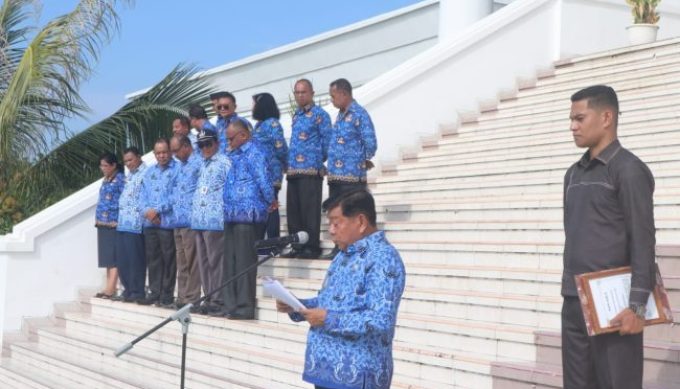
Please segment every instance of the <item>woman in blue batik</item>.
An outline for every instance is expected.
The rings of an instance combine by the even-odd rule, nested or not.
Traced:
[[[118,274],[115,247],[119,197],[122,193],[125,181],[122,169],[122,165],[118,163],[117,157],[109,151],[100,156],[99,165],[103,175],[102,185],[99,192],[99,197],[96,209],[95,226],[97,228],[98,242],[98,267],[107,269],[106,284],[104,290],[96,294],[96,297],[103,298],[111,298],[115,295],[118,279]]]
[[[269,173],[274,186],[276,200],[281,186],[283,174],[287,169],[288,148],[283,133],[283,129],[279,121],[280,113],[274,97],[268,93],[261,93],[253,96],[253,103],[252,116],[257,122],[252,133],[252,137],[258,144],[260,149],[265,155],[268,165]],[[263,239],[265,231],[268,238],[277,237],[280,235],[280,218],[278,208],[270,213],[265,226],[259,230],[258,238]]]

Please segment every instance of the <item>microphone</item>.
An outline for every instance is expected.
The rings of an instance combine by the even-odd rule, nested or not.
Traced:
[[[308,241],[309,237],[308,233],[304,231],[301,231],[294,234],[287,236],[282,237],[272,238],[261,240],[255,242],[255,248],[269,248],[284,247],[292,243],[297,243],[304,244]]]

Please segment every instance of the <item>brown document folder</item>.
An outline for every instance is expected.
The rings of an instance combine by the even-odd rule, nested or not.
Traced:
[[[600,326],[600,322],[593,295],[590,284],[591,280],[631,273],[631,266],[617,268],[576,275],[575,279],[578,293],[589,336],[620,331],[620,326]],[[663,281],[657,265],[656,270],[656,284],[653,290],[653,297],[656,303],[659,316],[655,319],[647,320],[645,326],[664,323],[671,323],[673,319],[669,301],[668,295],[663,285]]]

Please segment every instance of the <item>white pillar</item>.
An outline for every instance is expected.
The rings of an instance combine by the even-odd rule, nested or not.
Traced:
[[[493,8],[494,0],[440,0],[439,5],[439,41],[441,42],[454,37],[471,25],[493,12]]]

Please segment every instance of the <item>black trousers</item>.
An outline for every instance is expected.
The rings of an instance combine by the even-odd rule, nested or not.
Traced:
[[[300,176],[288,178],[287,195],[287,215],[288,231],[291,235],[301,231],[306,231],[309,236],[308,242],[303,246],[294,247],[298,250],[306,248],[315,251],[320,251],[320,235],[321,213],[322,191],[322,178],[317,176]]]
[[[274,238],[280,236],[280,214],[278,208],[268,214],[268,217],[266,221],[261,227],[257,229],[258,234],[256,235],[257,239],[265,239],[265,233],[267,238]],[[275,199],[278,199],[278,195],[281,188],[274,188],[275,194]]]
[[[224,282],[257,262],[257,254],[254,246],[256,238],[256,224],[236,223],[225,223],[224,236],[224,247],[225,257],[223,278]],[[254,318],[256,305],[256,281],[257,269],[254,269],[233,282],[223,290],[224,306],[224,311],[229,314],[250,318]]]
[[[139,299],[145,297],[146,266],[143,235],[134,233],[117,231],[116,242],[117,263],[120,280],[124,288],[123,297]]]
[[[362,182],[352,183],[336,182],[332,182],[328,184],[329,188],[329,199],[334,198],[344,193],[367,188],[367,184]]]
[[[578,297],[565,297],[562,310],[562,356],[564,389],[641,389],[643,374],[643,333],[623,336],[616,333],[588,336],[580,304]]]
[[[149,286],[149,297],[152,299],[159,299],[161,303],[171,303],[174,299],[174,291],[176,280],[176,248],[174,240],[174,230],[169,230],[157,228],[144,228],[145,245],[148,270]]]

